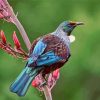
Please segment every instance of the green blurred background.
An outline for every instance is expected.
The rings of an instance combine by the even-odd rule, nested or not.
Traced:
[[[26,30],[31,41],[31,42],[36,38],[47,33],[54,31],[56,28],[61,22],[67,20],[82,21],[86,24],[83,26],[77,27],[73,32],[73,33],[76,37],[76,41],[71,45],[71,55],[72,55],[68,63],[62,68],[61,69],[61,73],[60,78],[57,83],[53,90],[52,89],[53,100],[100,100],[100,1],[98,0],[27,0],[8,0],[14,9],[15,13],[19,12],[18,13],[18,17],[19,19],[22,23]],[[9,87],[12,82],[17,76],[21,71],[25,64],[25,62],[20,59],[16,59],[4,52],[4,51],[0,50],[0,100],[44,100],[43,95],[31,86],[25,97],[19,97],[9,91]],[[18,31],[15,26],[9,23],[2,21],[0,21],[0,30],[3,29],[7,37],[7,39],[13,46],[12,38],[12,34],[14,30],[15,30],[22,44],[23,49],[27,50],[21,37]]]

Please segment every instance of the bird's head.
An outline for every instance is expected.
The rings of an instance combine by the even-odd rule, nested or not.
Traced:
[[[81,22],[77,22],[69,21],[65,21],[61,23],[59,27],[61,30],[67,34],[68,37],[69,35],[70,37],[71,33],[75,27],[79,25],[83,25],[85,23]]]

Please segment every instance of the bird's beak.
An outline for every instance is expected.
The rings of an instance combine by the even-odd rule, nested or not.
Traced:
[[[76,22],[76,25],[84,25],[84,23],[82,22]]]
[[[70,28],[67,32],[67,36],[70,36],[72,31],[76,26],[80,25],[84,25],[84,23],[82,22],[78,22],[70,21],[68,25],[70,25]]]
[[[83,22],[76,22],[70,21],[70,23],[69,24],[73,26],[81,25],[85,25],[84,24]]]

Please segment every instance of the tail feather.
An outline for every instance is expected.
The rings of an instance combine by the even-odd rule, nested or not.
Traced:
[[[14,88],[14,91],[16,91],[16,94],[20,89],[24,88],[25,84],[26,84],[30,77],[28,75],[24,74],[22,77],[22,81],[21,79]],[[13,82],[13,84],[14,84],[14,83]]]
[[[26,85],[23,85],[22,89],[21,89],[16,93],[20,96],[24,96],[26,93],[33,79],[34,78],[30,78],[28,82],[27,81]]]
[[[10,87],[10,91],[15,93],[20,96],[24,96],[26,93],[32,81],[38,73],[36,70],[31,70],[33,68],[25,67],[24,69],[14,82],[12,83]],[[30,70],[30,73],[29,71]],[[27,74],[27,72],[28,72],[28,73]]]
[[[15,93],[19,90],[16,88],[23,78],[23,77],[25,74],[25,69],[23,69],[23,70],[17,78],[11,85],[10,87],[10,91]]]

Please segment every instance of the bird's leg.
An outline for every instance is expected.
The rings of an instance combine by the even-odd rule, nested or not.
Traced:
[[[42,87],[46,85],[48,83],[45,81],[38,86],[41,87]]]
[[[42,87],[46,85],[47,85],[47,78],[45,74],[41,74],[40,76],[42,79],[42,84],[41,82],[40,87]]]

